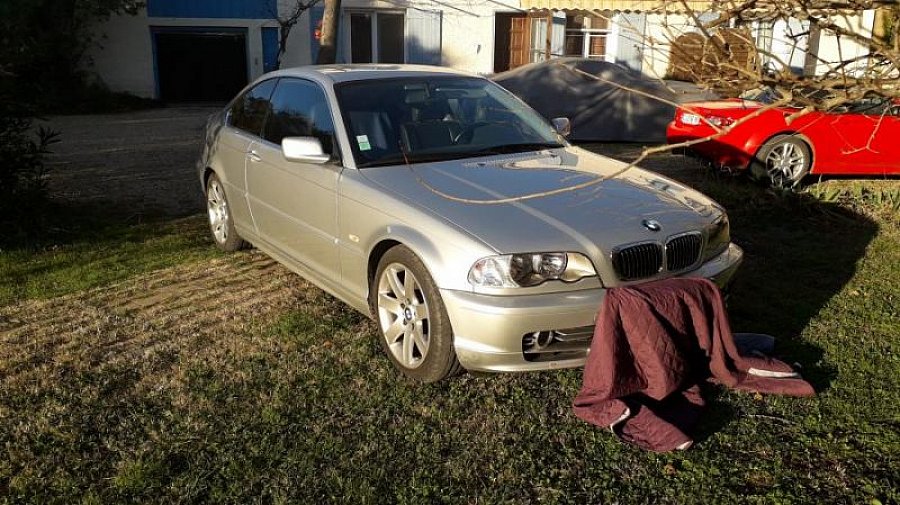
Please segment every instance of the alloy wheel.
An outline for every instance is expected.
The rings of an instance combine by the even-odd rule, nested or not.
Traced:
[[[209,221],[215,240],[220,243],[224,243],[228,238],[228,221],[229,217],[227,203],[224,193],[220,184],[217,180],[211,180],[209,186],[207,194],[208,206],[208,213]]]
[[[806,169],[806,154],[794,142],[782,142],[777,144],[771,149],[766,157],[766,167],[768,174],[772,181],[776,183],[783,182],[789,182],[794,183],[802,177]]]
[[[423,363],[429,351],[431,333],[429,322],[430,316],[428,304],[421,286],[410,269],[399,263],[392,263],[383,270],[378,282],[377,304],[379,324],[388,347],[394,358],[403,366],[409,369],[415,369]]]

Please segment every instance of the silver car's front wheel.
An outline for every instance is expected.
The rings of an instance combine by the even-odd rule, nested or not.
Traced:
[[[410,269],[399,263],[392,263],[383,270],[379,279],[377,296],[379,324],[389,350],[395,359],[404,367],[410,369],[419,368],[428,354],[430,338],[428,303],[423,294],[421,286]]]
[[[404,246],[396,246],[385,253],[380,261],[370,289],[372,309],[378,323],[382,345],[395,366],[409,377],[425,382],[434,382],[455,374],[461,369],[453,347],[452,329],[438,290],[423,263],[413,252]]]
[[[211,232],[216,245],[221,249],[227,251],[235,251],[244,247],[245,243],[235,230],[224,187],[217,175],[213,173],[208,177],[206,190],[208,217]]]

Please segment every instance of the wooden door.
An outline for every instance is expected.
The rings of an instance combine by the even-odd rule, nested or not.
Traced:
[[[511,19],[510,38],[510,51],[509,68],[512,69],[523,65],[529,62],[530,36],[530,19],[523,16],[521,17],[514,17]]]

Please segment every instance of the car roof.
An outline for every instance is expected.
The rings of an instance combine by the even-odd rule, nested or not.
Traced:
[[[337,83],[362,80],[410,77],[447,76],[460,76],[477,77],[477,75],[445,67],[422,65],[394,64],[335,64],[333,65],[316,65],[296,67],[277,71],[266,75],[265,78],[280,76],[307,77],[319,77]]]

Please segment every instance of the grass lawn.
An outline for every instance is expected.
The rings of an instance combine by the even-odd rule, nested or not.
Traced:
[[[0,503],[232,502],[329,503],[900,503],[900,210],[898,181],[828,181],[797,195],[783,195],[696,168],[669,173],[710,194],[729,209],[734,240],[746,249],[747,258],[729,304],[735,330],[768,332],[779,337],[778,350],[788,361],[799,363],[820,394],[812,399],[754,396],[711,386],[705,391],[710,402],[696,446],[685,453],[658,455],[621,444],[613,435],[574,418],[569,406],[580,385],[580,370],[500,375],[466,375],[435,385],[418,385],[400,377],[379,349],[374,324],[258,253],[217,254],[209,244],[202,218],[99,230],[37,250],[6,249],[0,257]],[[663,154],[648,161],[648,167],[681,164],[681,158]]]

